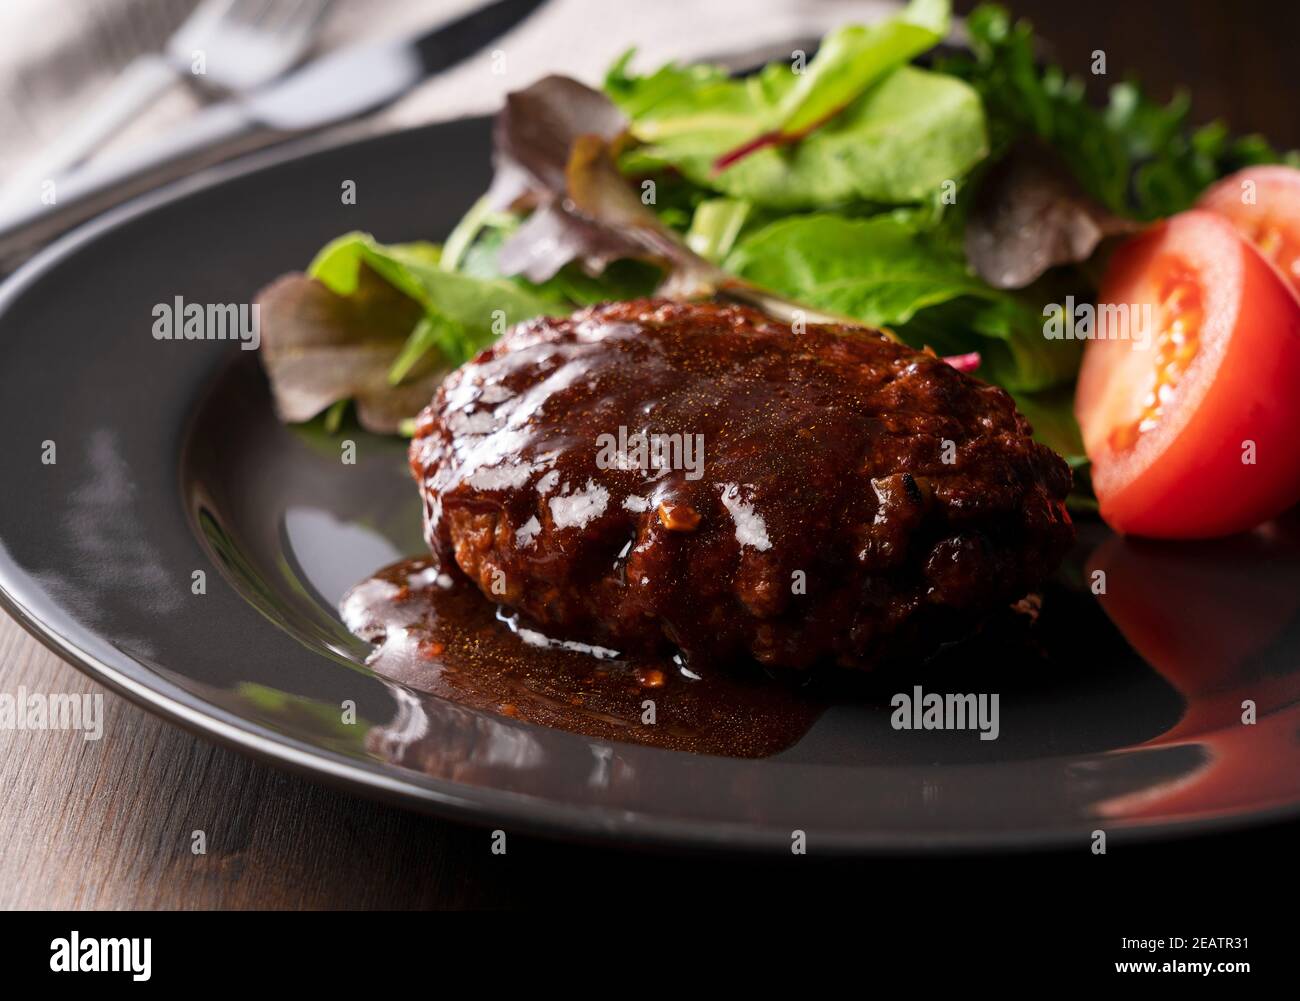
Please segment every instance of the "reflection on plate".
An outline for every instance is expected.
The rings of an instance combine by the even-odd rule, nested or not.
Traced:
[[[127,209],[46,254],[0,292],[0,416],[15,446],[0,457],[6,481],[23,489],[0,491],[0,588],[6,607],[67,659],[165,717],[272,761],[425,810],[523,831],[665,845],[789,851],[791,830],[805,830],[811,853],[1083,844],[1099,825],[1113,837],[1158,836],[1295,812],[1300,806],[1300,769],[1296,769],[1300,566],[1294,517],[1264,536],[1173,548],[1124,542],[1088,523],[1030,630],[1012,625],[943,652],[922,681],[928,691],[1000,693],[1001,737],[990,742],[971,732],[893,730],[888,690],[831,700],[796,740],[760,759],[689,753],[573,733],[423,693],[366,667],[372,649],[343,625],[336,608],[346,589],[392,559],[422,554],[418,507],[401,442],[348,431],[358,450],[354,467],[339,462],[337,440],[277,423],[257,363],[229,343],[160,344],[148,335],[152,305],[180,293],[189,301],[227,302],[250,296],[265,276],[289,269],[356,220],[337,200],[337,177],[356,178],[370,229],[391,240],[445,231],[479,193],[488,163],[488,125],[477,120],[443,125],[240,169]],[[58,442],[58,464],[39,464],[42,441]],[[1106,570],[1106,594],[1091,593],[1091,570]],[[1256,723],[1242,724],[1242,701],[1255,702]],[[205,594],[190,590],[198,570],[207,573]]]

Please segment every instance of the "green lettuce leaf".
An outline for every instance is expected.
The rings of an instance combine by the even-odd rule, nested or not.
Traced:
[[[1032,24],[1014,20],[1000,4],[984,4],[965,19],[972,54],[943,59],[937,68],[968,81],[980,94],[988,114],[994,158],[1022,136],[1034,136],[1054,147],[1089,194],[1117,214],[1144,220],[1167,216],[1190,207],[1202,190],[1219,177],[1248,165],[1284,160],[1300,166],[1297,153],[1280,155],[1260,136],[1232,137],[1222,122],[1213,122],[1193,130],[1189,125],[1190,103],[1183,93],[1164,106],[1147,98],[1131,81],[1112,88],[1105,108],[1089,104],[1082,81],[1067,76],[1057,67],[1039,65]]]
[[[355,400],[360,423],[371,431],[392,432],[427,403],[446,371],[464,362],[512,324],[540,315],[560,315],[571,311],[572,304],[553,292],[527,289],[518,282],[445,271],[440,267],[441,249],[427,242],[384,246],[365,233],[351,233],[334,240],[318,254],[306,273],[285,275],[259,294],[263,333],[261,357],[269,376],[279,413],[285,421],[302,422],[324,411],[336,425],[344,401]]]
[[[320,252],[308,268],[308,274],[341,296],[354,292],[362,263],[424,308],[424,317],[412,333],[406,354],[409,369],[412,346],[422,345],[425,351],[436,348],[451,367],[458,366],[494,340],[507,327],[539,315],[562,315],[569,306],[557,296],[541,294],[506,279],[486,279],[440,269],[438,249],[429,244],[381,245],[366,233],[350,233],[333,241]]]
[[[726,261],[727,269],[761,285],[822,310],[842,314],[872,326],[890,328],[909,343],[947,355],[978,351],[982,360],[979,375],[1011,390],[1036,391],[1071,380],[1078,366],[1078,342],[1045,339],[1041,312],[1027,299],[991,288],[968,270],[960,245],[941,229],[926,228],[922,217],[899,212],[858,219],[824,213],[784,218],[744,237]]]
[[[779,67],[768,67],[771,85],[765,93],[779,95],[773,108],[761,104],[755,112],[763,130],[714,160],[714,171],[723,171],[758,150],[796,142],[843,111],[869,87],[903,64],[936,45],[948,32],[951,8],[947,0],[914,0],[901,14],[870,25],[847,25],[825,35],[812,62],[804,69],[789,68],[790,81]]]
[[[691,249],[707,259],[716,263],[721,262],[731,250],[740,234],[750,214],[752,207],[748,201],[729,199],[708,199],[698,204],[692,217],[690,227],[686,235],[686,242]]]
[[[791,147],[759,149],[720,173],[713,171],[718,149],[736,140],[735,124],[706,110],[695,121],[697,130],[672,132],[656,127],[643,131],[634,116],[633,132],[646,143],[625,155],[622,165],[627,172],[648,172],[671,167],[694,183],[734,198],[778,209],[793,210],[834,207],[858,202],[892,205],[924,202],[938,197],[945,182],[957,182],[988,153],[984,116],[978,95],[961,80],[912,67],[899,67],[828,122]],[[749,87],[733,82],[706,84],[705,91],[738,87],[759,92],[767,90],[767,72]]]
[[[651,296],[663,278],[663,270],[649,263],[633,259],[622,259],[611,262],[598,276],[588,275],[578,264],[570,263],[545,282],[533,283],[517,277],[506,279],[523,285],[538,295],[568,305],[565,311],[602,302],[627,300]],[[505,279],[499,266],[498,255],[503,244],[518,227],[518,218],[511,218],[482,229],[471,246],[463,253],[458,268],[459,272],[468,276],[488,280]]]
[[[757,74],[737,79],[717,66],[669,64],[644,77],[629,73],[629,51],[607,73],[604,90],[631,122],[630,133],[640,144],[625,153],[620,166],[628,173],[654,173],[670,168],[702,188],[761,206],[792,210],[825,208],[854,203],[897,205],[933,200],[945,181],[956,182],[986,155],[988,147],[980,97],[961,80],[906,65],[910,59],[935,45],[948,32],[948,0],[916,0],[898,16],[869,26],[850,25],[827,34],[814,60],[800,73],[785,62],[771,63]]]
[[[824,213],[783,218],[746,237],[726,260],[725,269],[764,286],[819,307],[850,316],[872,326],[888,326],[908,322],[917,310],[965,295],[978,295],[991,291],[968,272],[962,258],[941,247],[938,238],[888,214],[858,220]]]
[[[914,0],[900,15],[869,25],[848,25],[829,33],[824,37],[815,57],[778,104],[776,127],[784,136],[800,136],[840,111],[885,74],[938,44],[948,33],[951,13],[949,0]]]
[[[691,179],[731,196],[790,210],[829,207],[857,202],[896,205],[937,200],[946,181],[954,184],[987,155],[984,114],[977,94],[959,80],[912,67],[898,69],[832,120],[789,149],[761,149],[710,180],[702,163],[689,159],[671,163]]]

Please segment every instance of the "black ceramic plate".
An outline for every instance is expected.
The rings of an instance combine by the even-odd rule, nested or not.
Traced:
[[[973,732],[893,730],[888,694],[831,705],[793,745],[764,759],[740,759],[600,741],[427,697],[378,678],[363,665],[368,648],[344,630],[334,608],[343,591],[385,563],[420,551],[418,503],[399,442],[356,433],[358,465],[343,466],[336,442],[276,423],[256,360],[228,342],[157,342],[150,333],[157,302],[247,302],[270,277],[302,267],[328,238],[357,227],[389,240],[441,237],[486,185],[489,147],[488,123],[475,120],[264,159],[137,202],[62,241],[14,276],[0,292],[0,476],[0,591],[9,610],[67,660],[163,717],[268,760],[439,814],[516,830],[640,843],[789,850],[793,830],[805,831],[812,853],[1086,843],[1091,833],[1164,835],[1293,813],[1299,804],[1300,531],[1294,518],[1248,538],[1198,546],[1129,544],[1085,521],[1078,549],[1045,594],[1039,620],[1023,635],[993,637],[949,651],[918,678],[928,691],[1000,693],[1000,738],[981,742]],[[343,181],[356,181],[357,204],[341,204]],[[344,700],[356,702],[358,723],[340,722]],[[191,593],[194,570],[206,571],[206,594]],[[1095,570],[1106,571],[1106,594],[1091,593]],[[1245,700],[1256,705],[1257,723],[1241,723]]]

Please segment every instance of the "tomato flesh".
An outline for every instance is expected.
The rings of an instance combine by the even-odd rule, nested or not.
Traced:
[[[1227,177],[1210,188],[1199,200],[1198,207],[1222,215],[1280,271],[1295,290],[1300,291],[1300,170],[1291,167],[1271,165],[1248,168]]]
[[[1155,355],[1153,368],[1138,367],[1140,413],[1112,428],[1107,443],[1113,451],[1120,452],[1133,447],[1142,435],[1154,429],[1176,396],[1177,387],[1198,352],[1204,315],[1203,297],[1194,272],[1181,260],[1162,262],[1152,289],[1154,301],[1151,314],[1154,330],[1145,331],[1154,337]]]
[[[1155,537],[1204,538],[1243,532],[1300,501],[1300,394],[1294,389],[1300,374],[1300,303],[1279,273],[1220,216],[1193,209],[1154,226],[1116,251],[1102,285],[1095,334],[1085,353],[1076,394],[1076,409],[1103,518],[1119,532]]]

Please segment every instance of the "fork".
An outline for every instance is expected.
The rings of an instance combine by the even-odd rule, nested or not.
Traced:
[[[163,53],[140,56],[128,65],[104,97],[7,184],[0,202],[6,205],[39,198],[43,181],[83,162],[89,154],[181,78],[191,77],[213,91],[236,95],[272,81],[294,65],[310,47],[318,26],[333,0],[203,0],[167,43]]]

